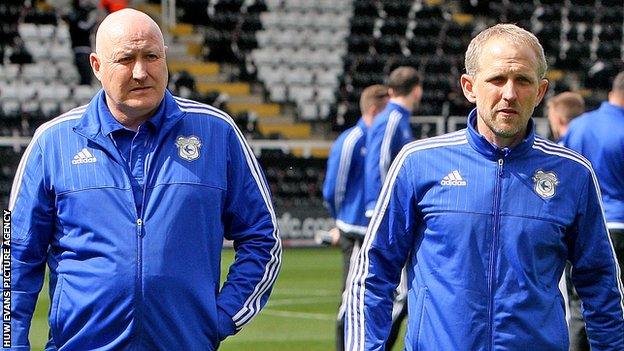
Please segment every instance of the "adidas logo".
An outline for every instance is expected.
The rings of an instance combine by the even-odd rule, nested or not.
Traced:
[[[467,182],[463,179],[457,170],[454,170],[446,176],[440,181],[441,185],[456,186],[466,186]]]
[[[76,154],[71,162],[74,165],[86,163],[94,163],[98,160],[86,149],[88,148],[84,148]]]

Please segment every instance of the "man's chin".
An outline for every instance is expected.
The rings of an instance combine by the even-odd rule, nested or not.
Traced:
[[[515,128],[498,128],[495,130],[495,134],[499,137],[504,138],[513,138],[519,134],[521,132],[518,129],[514,127]]]

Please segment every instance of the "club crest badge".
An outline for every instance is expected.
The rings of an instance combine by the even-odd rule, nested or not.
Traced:
[[[200,147],[202,146],[201,142],[199,138],[195,136],[183,137],[185,136],[179,136],[176,140],[176,145],[178,149],[178,153],[180,157],[188,161],[193,161],[199,158],[200,154]]]
[[[532,178],[534,182],[534,189],[537,194],[542,198],[547,199],[553,197],[556,191],[556,187],[559,183],[557,176],[554,172],[545,172],[541,170],[537,170]]]

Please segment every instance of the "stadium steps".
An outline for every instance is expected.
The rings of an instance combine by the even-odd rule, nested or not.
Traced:
[[[191,62],[177,61],[173,58],[169,60],[168,68],[172,72],[177,72],[185,70],[194,76],[216,75],[220,72],[219,64],[215,63],[197,62]]]
[[[201,60],[201,56],[203,48],[203,34],[194,31],[192,24],[179,23],[169,30],[168,57],[168,65],[170,73],[174,73],[184,70],[193,75],[196,81],[198,91],[203,94],[212,91],[218,91],[229,96],[227,108],[233,115],[247,111],[254,112],[258,117],[258,130],[265,135],[277,134],[290,139],[309,139],[313,133],[313,128],[309,122],[296,122],[293,113],[283,108],[280,104],[265,102],[261,92],[256,92],[249,82],[233,82],[229,79],[232,75],[227,72],[229,68],[227,64],[223,65],[212,62],[205,62]],[[161,6],[157,4],[142,4],[137,7],[152,16],[158,22],[161,18]],[[314,151],[322,156],[328,151],[326,150]],[[296,151],[303,154],[302,150]]]
[[[227,94],[231,96],[247,96],[251,94],[251,88],[249,83],[243,82],[196,82],[197,89],[200,93],[204,94],[210,91],[218,91]]]
[[[258,124],[259,131],[264,135],[280,134],[282,136],[289,139],[310,139],[312,130],[310,124],[306,123],[267,123]]]
[[[306,151],[302,148],[292,148],[290,151],[291,154],[297,157],[304,158],[310,157],[321,158],[328,158],[330,149],[328,148],[324,148],[320,147],[322,148],[313,148],[308,152],[304,152]]]
[[[262,103],[258,104],[254,103],[234,102],[228,102],[228,109],[233,113],[238,113],[246,111],[253,111],[260,117],[270,117],[279,115],[281,108],[279,104],[271,103]]]

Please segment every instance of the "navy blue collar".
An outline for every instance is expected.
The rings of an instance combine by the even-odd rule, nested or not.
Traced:
[[[477,111],[475,107],[468,116],[467,131],[467,138],[469,143],[474,149],[488,158],[494,160],[501,158],[515,158],[521,156],[531,149],[535,138],[535,128],[533,120],[529,119],[526,137],[517,145],[511,148],[501,148],[491,143],[477,131]]]
[[[118,130],[130,130],[122,125],[112,114],[106,103],[106,96],[103,90],[100,90],[96,96],[95,101],[97,105],[97,110],[101,125],[101,130],[102,134],[107,136]],[[150,119],[145,122],[146,125],[156,131],[161,128],[164,112],[164,100],[163,98],[156,111]]]
[[[104,91],[100,90],[92,99],[83,115],[78,121],[74,128],[75,131],[82,135],[91,139],[95,139],[100,135],[107,137],[111,133],[116,130],[125,129],[112,115],[106,104]],[[180,109],[173,96],[169,91],[165,91],[164,97],[154,115],[147,122],[158,132],[162,132],[167,130],[181,118],[185,114]]]
[[[364,118],[361,117],[358,121],[356,125],[357,126],[363,130],[365,131],[369,128],[368,127],[364,121]]]

